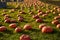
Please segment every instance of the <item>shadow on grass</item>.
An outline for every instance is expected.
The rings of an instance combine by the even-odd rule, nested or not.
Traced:
[[[51,1],[47,0],[39,0],[46,3],[55,5],[60,6],[60,1],[55,1],[49,0]]]
[[[29,30],[24,30],[18,33],[27,34],[29,35],[31,32],[40,32],[40,30],[38,29],[33,29]]]
[[[7,31],[4,31],[4,33],[11,34],[13,34],[13,31],[9,30],[5,30]]]
[[[60,31],[55,29],[53,29],[54,31],[53,30],[52,34],[56,34],[60,35]]]
[[[0,33],[0,37],[4,36],[3,33]]]
[[[38,29],[33,29],[30,31],[36,32],[40,32],[40,30]]]
[[[28,21],[24,21],[22,22],[28,23]]]

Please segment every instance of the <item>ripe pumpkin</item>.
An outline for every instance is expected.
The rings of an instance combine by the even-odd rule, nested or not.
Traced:
[[[24,25],[24,28],[23,29],[27,30],[31,30],[32,28],[33,27],[29,24]]]
[[[15,27],[15,32],[21,32],[23,30],[19,27],[17,27],[16,29]]]
[[[50,27],[46,27],[46,26],[42,28],[42,33],[50,33],[54,30]]]
[[[30,36],[25,34],[24,34],[20,36],[20,40],[31,40]]]
[[[6,30],[7,28],[5,26],[1,26],[0,28],[0,32],[2,32]]]
[[[47,25],[45,24],[40,24],[39,27],[39,29],[41,29],[45,26]]]
[[[60,28],[60,24],[56,24],[58,25],[55,27]]]
[[[11,28],[16,28],[17,24],[16,26],[16,23],[13,23],[8,26]]]

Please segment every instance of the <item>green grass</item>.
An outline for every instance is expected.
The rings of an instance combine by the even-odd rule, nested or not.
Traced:
[[[23,26],[28,23],[30,23],[31,24],[33,29],[31,30],[26,30],[28,31],[23,30],[23,31],[19,33],[14,33],[14,29],[10,28],[9,29],[9,24],[11,23],[4,23],[4,16],[3,18],[2,13],[4,13],[2,10],[4,9],[0,9],[0,24],[6,26],[7,28],[8,29],[4,32],[0,32],[0,40],[19,40],[20,35],[25,34],[26,34],[30,35],[31,39],[34,40],[60,40],[60,29],[58,29],[57,30],[56,25],[52,25],[51,22],[56,15],[57,17],[57,14],[55,14],[49,13],[48,16],[44,17],[40,16],[45,22],[48,26],[51,26],[54,30],[54,32],[52,33],[43,33],[42,34],[41,29],[38,28],[39,24],[43,24],[42,23],[38,23],[35,21],[36,20],[31,17],[33,16],[29,14],[29,9],[27,8],[23,10],[27,13],[25,14],[21,14],[22,17],[23,15],[24,21],[25,22],[20,22],[17,20],[18,16],[17,18],[18,10],[19,10],[21,9],[17,9],[14,13],[9,13],[9,10],[12,10],[10,9],[6,9],[8,10],[6,13],[10,15],[11,17],[11,19],[15,19],[19,22],[15,23],[18,25],[16,26],[19,26],[23,29]],[[46,11],[46,8],[41,8],[42,11]],[[36,10],[35,12],[34,10],[35,14],[37,14]],[[32,10],[31,8],[30,10]]]

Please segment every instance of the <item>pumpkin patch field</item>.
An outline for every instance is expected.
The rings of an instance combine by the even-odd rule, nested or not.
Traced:
[[[28,1],[27,3],[27,1],[19,3],[17,3],[13,2],[15,3],[10,2],[12,3],[8,2],[7,4],[7,8],[0,8],[0,40],[60,40],[60,7],[55,5],[46,3],[39,1],[33,1],[32,3],[32,0]]]

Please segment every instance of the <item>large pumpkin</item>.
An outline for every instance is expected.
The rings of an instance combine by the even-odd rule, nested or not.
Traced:
[[[50,27],[43,27],[42,29],[42,33],[50,33],[54,30]]]

